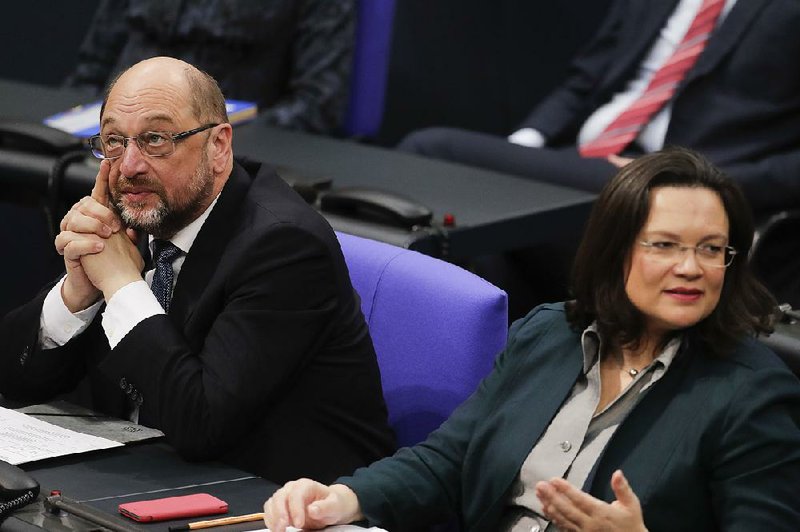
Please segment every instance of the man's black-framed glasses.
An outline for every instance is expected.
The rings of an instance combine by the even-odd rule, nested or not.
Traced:
[[[121,157],[130,140],[135,140],[141,152],[151,157],[161,157],[168,156],[175,152],[176,143],[200,132],[216,127],[219,123],[208,123],[199,127],[179,133],[173,133],[162,131],[145,131],[133,137],[128,137],[113,134],[107,135],[96,135],[89,138],[87,142],[94,156],[100,159],[115,159]]]

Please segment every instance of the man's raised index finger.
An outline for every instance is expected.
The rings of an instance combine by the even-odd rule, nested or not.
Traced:
[[[104,206],[109,206],[109,187],[108,183],[110,170],[110,162],[107,160],[102,160],[100,164],[100,168],[97,174],[95,183],[90,196],[96,201]]]

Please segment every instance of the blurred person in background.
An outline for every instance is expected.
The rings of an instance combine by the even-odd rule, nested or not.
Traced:
[[[79,52],[79,64],[66,81],[67,86],[84,88],[98,95],[116,75],[141,60],[157,56],[171,56],[185,60],[215,77],[227,98],[256,102],[260,119],[269,124],[308,132],[331,133],[341,124],[346,108],[354,42],[356,11],[356,0],[207,0],[196,2],[176,0],[102,0]]]

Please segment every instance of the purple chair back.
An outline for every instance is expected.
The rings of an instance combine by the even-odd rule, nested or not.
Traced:
[[[491,371],[495,357],[505,345],[507,330],[507,296],[503,291],[484,280],[452,264],[412,251],[375,241],[337,232],[355,291],[360,295],[362,310],[368,323],[377,354],[390,421],[402,446],[412,445],[422,440],[445,420],[455,408],[475,390],[480,380]]]
[[[392,26],[396,0],[359,0],[352,72],[350,82],[349,104],[345,119],[344,128],[346,134],[359,137],[371,137],[377,134],[382,121],[390,55]]]

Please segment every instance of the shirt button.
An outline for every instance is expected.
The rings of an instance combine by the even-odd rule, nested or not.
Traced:
[[[530,532],[540,532],[540,526],[538,525],[533,525],[530,530]]]
[[[570,451],[572,447],[571,443],[568,441],[562,441],[559,445],[560,449],[565,453]]]

